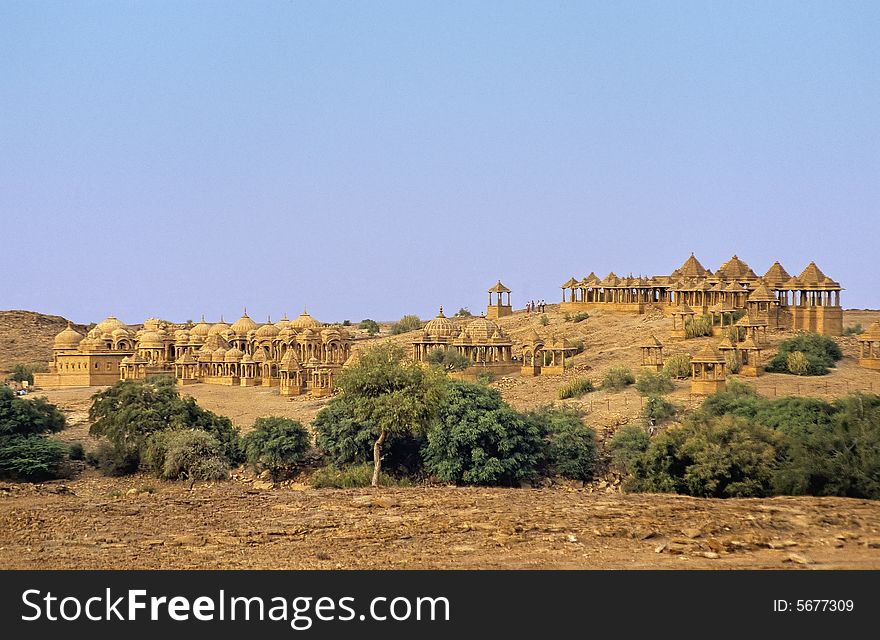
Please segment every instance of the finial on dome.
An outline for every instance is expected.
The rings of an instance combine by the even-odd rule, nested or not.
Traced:
[[[201,322],[204,323],[205,323],[205,316],[203,313],[201,316]]]
[[[247,311],[246,306],[244,307],[243,316],[246,317],[247,315]]]
[[[443,314],[443,307],[444,306],[440,305],[439,310],[439,315],[442,316]]]
[[[270,324],[272,323],[271,319],[271,315],[267,315],[267,323]]]
[[[73,321],[69,320],[67,322],[67,327],[68,329],[72,329],[72,322]]]
[[[283,314],[282,320],[288,320],[286,310]]]

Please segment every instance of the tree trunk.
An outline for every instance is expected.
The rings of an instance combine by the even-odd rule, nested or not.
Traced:
[[[379,437],[374,444],[373,452],[374,458],[374,470],[371,483],[373,487],[378,487],[381,467],[381,447],[385,440],[386,436],[386,431],[382,430]]]

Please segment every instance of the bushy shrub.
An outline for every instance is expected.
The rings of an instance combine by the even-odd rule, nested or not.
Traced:
[[[665,360],[663,368],[663,372],[672,378],[681,379],[687,378],[691,376],[691,359],[687,354],[682,353],[672,355]]]
[[[11,436],[0,438],[0,477],[29,482],[38,482],[59,477],[62,464],[67,456],[67,448],[60,442],[38,435],[28,435],[24,436]]]
[[[789,373],[795,375],[804,376],[809,374],[812,365],[806,355],[800,351],[794,351],[787,354],[786,359],[786,367]]]
[[[123,447],[119,447],[107,441],[102,441],[95,450],[86,453],[86,462],[95,467],[103,474],[107,476],[123,476],[137,472],[140,462],[140,457],[137,450]]]
[[[705,315],[702,316],[684,319],[684,330],[686,338],[694,338],[712,335],[712,317]]]
[[[43,434],[59,431],[66,425],[64,415],[53,405],[42,398],[27,400],[15,396],[14,392],[6,386],[0,386],[0,478],[35,482],[55,478],[61,474],[61,466],[67,456],[67,447],[58,441],[47,439]]]
[[[584,321],[590,317],[589,313],[584,311],[585,312],[579,312],[573,316],[572,321],[574,323],[578,323]]]
[[[626,484],[629,490],[655,492],[673,492],[702,497],[760,497],[772,494],[774,476],[781,462],[782,436],[772,430],[741,418],[727,416],[706,421],[690,420],[680,427],[668,430],[653,439],[645,453],[634,461],[634,475]]]
[[[357,420],[353,404],[342,395],[330,401],[328,405],[318,413],[312,424],[312,429],[316,435],[316,448],[329,459],[331,465],[340,468],[367,463],[373,459],[373,446],[379,435],[378,429],[369,421]],[[425,434],[407,433],[390,433],[382,447],[382,463],[384,468],[399,474],[416,474],[422,466],[420,450],[426,440]]]
[[[844,328],[842,332],[844,336],[850,336],[862,334],[864,331],[864,329],[860,323],[856,323],[858,324],[848,326]]]
[[[547,444],[546,459],[548,466],[547,472],[570,479],[585,482],[591,479],[595,470],[597,454],[596,434],[594,430],[583,423],[582,415],[577,409],[545,407],[531,413],[530,417],[539,423],[541,430],[546,434]]]
[[[543,326],[545,326],[549,325],[550,321],[546,314],[542,314],[539,319],[539,323]]]
[[[724,355],[727,373],[732,374],[738,374],[742,365],[742,361],[740,356],[736,350],[725,350]]]
[[[669,375],[664,371],[658,372],[644,371],[639,376],[635,385],[637,391],[641,394],[646,396],[653,395],[653,396],[665,394],[674,390],[674,385]]]
[[[405,315],[396,323],[392,325],[391,332],[392,335],[397,335],[408,332],[417,330],[422,327],[422,320],[416,315]]]
[[[455,315],[457,317],[472,317],[472,313],[470,312],[468,308],[461,307]]]
[[[610,452],[612,465],[617,471],[626,475],[633,473],[635,461],[646,451],[650,443],[650,438],[645,429],[640,426],[632,424],[621,427],[616,431],[609,442],[608,447]]]
[[[616,391],[624,388],[635,383],[635,376],[629,367],[617,366],[608,370],[603,378],[602,389]]]
[[[427,442],[423,451],[426,470],[443,481],[458,484],[517,486],[520,482],[534,478],[543,459],[544,441],[540,426],[535,420],[516,411],[503,402],[498,391],[478,384],[452,380],[449,384],[449,390],[440,414],[440,421],[429,429]]]
[[[450,348],[437,347],[429,351],[426,360],[429,363],[440,367],[445,371],[451,372],[458,371],[463,371],[472,365],[471,360],[456,349]]]
[[[380,330],[379,324],[375,321],[371,319],[365,319],[360,322],[359,327],[361,330],[365,330],[369,335],[376,335]]]
[[[151,381],[121,381],[109,388],[94,395],[89,417],[93,421],[90,430],[90,435],[106,438],[118,451],[119,456],[126,456],[134,452],[138,459],[142,459],[158,473],[164,469],[164,451],[161,439],[151,439],[151,435],[170,431],[197,429],[208,433],[217,441],[226,459],[234,464],[242,460],[238,431],[227,418],[201,408],[192,397],[181,398],[173,382],[165,377],[158,377]],[[125,468],[125,465],[115,466],[110,464],[110,468]]]
[[[803,357],[793,356],[791,363],[800,373],[794,375],[824,375],[828,373],[828,369],[834,367],[836,362],[842,358],[842,353],[839,346],[831,337],[812,333],[803,333],[782,342],[776,355],[766,364],[765,368],[768,372],[787,373],[795,373],[789,369],[789,356],[794,353],[802,353]]]
[[[274,479],[278,479],[284,475],[291,473],[303,459],[310,445],[310,435],[300,422],[282,417],[257,418],[254,425],[254,429],[243,438],[242,445],[246,461],[256,471],[268,470]]]
[[[320,468],[312,475],[310,482],[314,488],[335,488],[340,489],[370,487],[373,473],[373,464],[360,464],[341,468],[331,465]],[[380,485],[385,486],[411,486],[411,482],[405,478],[399,478],[382,472],[380,476]]]
[[[167,431],[162,434],[165,449],[164,462],[161,470],[156,470],[158,475],[164,479],[175,480],[224,480],[228,478],[229,465],[220,442],[205,431],[192,429],[184,430]]]
[[[585,378],[577,378],[562,387],[558,390],[558,395],[559,399],[577,398],[595,390],[592,380]]]
[[[21,383],[26,382],[30,385],[34,384],[33,374],[46,372],[48,369],[46,363],[38,362],[36,363],[16,363],[13,367],[8,377],[10,381]]]
[[[654,425],[669,420],[675,416],[677,412],[677,407],[672,403],[661,396],[657,395],[652,395],[646,399],[641,410],[640,415],[648,425]]]
[[[705,399],[695,413],[705,417],[719,417],[727,415],[732,415],[750,419],[754,419],[765,400],[759,396],[752,386],[736,380],[730,380],[723,391],[716,392]]]
[[[583,339],[578,339],[571,342],[571,345],[574,349],[574,354],[576,355],[581,353],[584,351],[585,347]]]
[[[343,328],[344,327],[348,327],[352,325],[351,321],[349,319],[345,319],[342,323]]]
[[[75,442],[70,444],[68,448],[68,459],[76,461],[80,461],[85,459],[85,451],[81,442]]]

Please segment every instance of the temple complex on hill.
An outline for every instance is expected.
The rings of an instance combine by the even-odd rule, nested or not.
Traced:
[[[796,277],[790,276],[777,260],[763,276],[759,276],[743,261],[735,255],[713,272],[705,268],[692,253],[681,267],[670,274],[650,277],[618,277],[613,271],[601,280],[593,273],[580,280],[572,278],[562,285],[561,312],[601,309],[615,312],[644,313],[651,309],[661,310],[669,316],[708,315],[717,317],[729,312],[746,311],[750,320],[774,328],[812,331],[828,335],[842,335],[843,315],[840,303],[841,284],[826,276],[813,261]]]
[[[281,395],[298,395],[306,393],[319,397],[333,394],[334,376],[351,355],[351,339],[344,327],[325,326],[305,311],[297,319],[257,324],[245,313],[230,326],[221,319],[218,323],[176,324],[152,318],[145,321],[141,329],[135,330],[112,316],[99,323],[84,336],[69,326],[55,337],[49,373],[35,374],[35,385],[43,387],[81,387],[112,384],[121,379],[142,379],[152,375],[173,375],[180,384],[206,383],[233,386],[278,386]]]

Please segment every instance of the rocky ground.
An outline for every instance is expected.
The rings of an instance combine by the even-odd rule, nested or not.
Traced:
[[[119,479],[92,477],[73,482],[38,485],[0,484],[0,568],[118,569],[201,568],[297,569],[436,568],[523,568],[880,569],[880,505],[870,501],[833,498],[794,498],[710,500],[668,495],[627,495],[569,487],[542,489],[501,489],[428,487],[369,490],[316,490],[296,483],[273,487],[269,482],[241,478],[225,483],[197,485],[190,491],[186,483],[166,483],[142,476]]]

